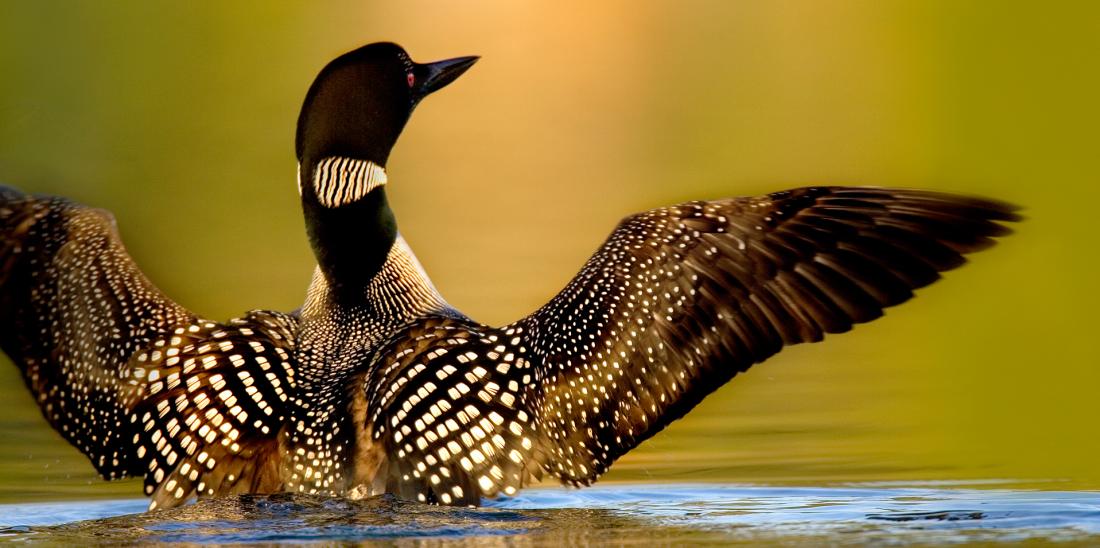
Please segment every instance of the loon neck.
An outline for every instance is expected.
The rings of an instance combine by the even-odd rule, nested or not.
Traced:
[[[398,236],[396,221],[385,194],[386,174],[381,167],[371,162],[338,158],[326,158],[313,165],[303,165],[300,169],[299,187],[308,236],[320,270],[324,274],[329,288],[338,299],[355,299],[362,296],[366,287],[382,269]],[[311,174],[303,185],[302,173]]]
[[[350,317],[367,319],[375,328],[398,327],[427,314],[438,313],[449,315],[456,314],[434,286],[404,239],[397,234],[386,257],[377,273],[354,295],[333,286],[330,278],[319,265],[316,271],[301,313],[304,320],[319,320],[336,319],[342,323]]]

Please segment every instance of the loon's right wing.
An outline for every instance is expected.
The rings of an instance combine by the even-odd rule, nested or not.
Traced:
[[[534,362],[542,363],[542,427],[549,437],[547,469],[569,484],[588,484],[602,474],[613,461],[682,416],[728,380],[790,345],[820,340],[881,316],[886,308],[909,300],[914,290],[938,280],[939,273],[963,265],[966,254],[985,249],[1010,231],[1003,223],[1020,220],[1013,206],[988,200],[927,191],[870,187],[807,187],[762,196],[691,202],[644,212],[625,219],[564,290],[542,308],[515,325]]]
[[[382,356],[366,383],[373,437],[387,448],[387,489],[403,496],[447,504],[477,504],[482,496],[510,495],[545,472],[572,486],[593,483],[616,459],[678,418],[735,375],[792,344],[815,341],[873,319],[965,260],[962,255],[985,248],[1009,231],[1002,223],[1019,219],[1011,206],[990,201],[921,191],[874,188],[828,187],[797,189],[761,197],[685,203],[627,217],[566,288],[534,314],[499,330],[457,319],[427,318],[400,334]]]

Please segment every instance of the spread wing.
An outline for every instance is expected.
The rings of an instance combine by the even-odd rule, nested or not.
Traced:
[[[538,377],[539,371],[519,353],[507,332],[474,324],[463,318],[426,318],[396,336],[393,343],[378,354],[383,357],[368,375],[366,390],[372,438],[383,447],[387,465],[381,471],[386,492],[423,502],[457,505],[478,505],[482,496],[492,496],[501,492],[510,495],[542,474],[538,452],[540,430],[536,419],[539,406]]]
[[[117,396],[128,359],[158,335],[193,320],[193,315],[161,294],[136,267],[118,238],[113,218],[105,211],[84,207],[58,198],[29,196],[9,188],[0,187],[0,347],[16,363],[48,422],[66,439],[83,452],[103,477],[110,479],[143,473],[142,463],[134,454],[128,433],[128,411]]]
[[[174,507],[194,497],[246,493],[270,493],[282,490],[282,463],[278,437],[287,419],[296,382],[292,356],[297,319],[289,315],[267,311],[257,311],[224,325],[200,320],[160,336],[133,359],[121,400],[131,410],[129,417],[137,457],[146,463],[144,492],[153,498],[149,509]]]
[[[483,496],[513,492],[540,468],[571,485],[591,484],[617,458],[680,417],[732,377],[791,344],[816,341],[880,316],[885,308],[909,300],[913,290],[935,281],[941,272],[963,265],[964,254],[986,248],[1009,231],[1001,223],[1018,220],[1010,205],[931,192],[873,188],[831,187],[798,189],[762,197],[686,203],[627,217],[563,291],[531,316],[499,330],[457,323],[450,328],[468,335],[422,337],[419,326],[396,341],[366,391],[377,400],[375,433],[397,457],[390,480],[394,491],[448,504],[447,489],[477,486]],[[477,496],[448,497],[453,503],[476,504]],[[491,433],[476,419],[494,412]],[[440,448],[449,448],[450,459],[441,459]],[[487,436],[478,437],[472,426],[479,426]]]
[[[297,318],[273,312],[257,312],[224,325],[200,319],[163,296],[138,269],[123,247],[110,214],[53,197],[33,197],[0,186],[0,346],[20,368],[31,391],[51,425],[89,458],[99,473],[107,479],[145,475],[145,493],[153,496],[152,508],[179,505],[195,495],[274,491],[280,487],[276,440],[288,407],[286,390],[293,387],[292,348]]]
[[[586,485],[603,473],[614,460],[680,417],[732,377],[778,352],[785,345],[822,340],[825,333],[839,333],[880,316],[885,308],[908,300],[915,289],[936,281],[939,272],[963,265],[963,255],[991,246],[994,238],[1009,231],[998,222],[1018,219],[1009,206],[988,201],[929,192],[858,187],[800,188],[763,197],[687,203],[626,218],[565,290],[523,322],[532,356],[546,368],[544,404],[539,416],[550,435],[551,470],[565,482]]]

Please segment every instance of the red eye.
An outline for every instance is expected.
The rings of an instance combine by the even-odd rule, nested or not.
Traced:
[[[407,81],[408,85],[410,88],[414,86],[415,81],[415,77],[413,73],[409,72],[408,74],[407,72]]]

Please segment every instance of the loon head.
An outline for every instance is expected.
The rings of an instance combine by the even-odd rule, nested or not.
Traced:
[[[385,183],[385,166],[391,150],[417,104],[427,95],[449,84],[475,63],[478,57],[470,56],[423,64],[414,62],[399,45],[384,42],[370,44],[340,56],[323,68],[308,91],[298,121],[296,140],[296,152],[299,163],[299,189],[305,201],[318,201],[323,207],[339,207],[355,202]]]
[[[374,43],[341,55],[323,68],[308,91],[299,117],[296,139],[296,152],[299,163],[298,183],[306,226],[312,248],[329,287],[341,293],[346,300],[362,297],[362,289],[381,269],[397,236],[396,221],[387,201],[384,189],[387,180],[385,166],[391,150],[415,107],[423,97],[449,84],[469,68],[478,57],[462,57],[424,64],[413,62],[403,48],[391,43]]]
[[[296,148],[298,157],[298,188],[311,247],[328,285],[344,299],[360,299],[363,289],[381,269],[397,237],[397,222],[386,200],[386,161],[394,144],[420,99],[449,84],[477,61],[477,57],[460,57],[434,63],[414,63],[399,45],[377,42],[336,58],[324,68],[310,87],[299,116]]]

